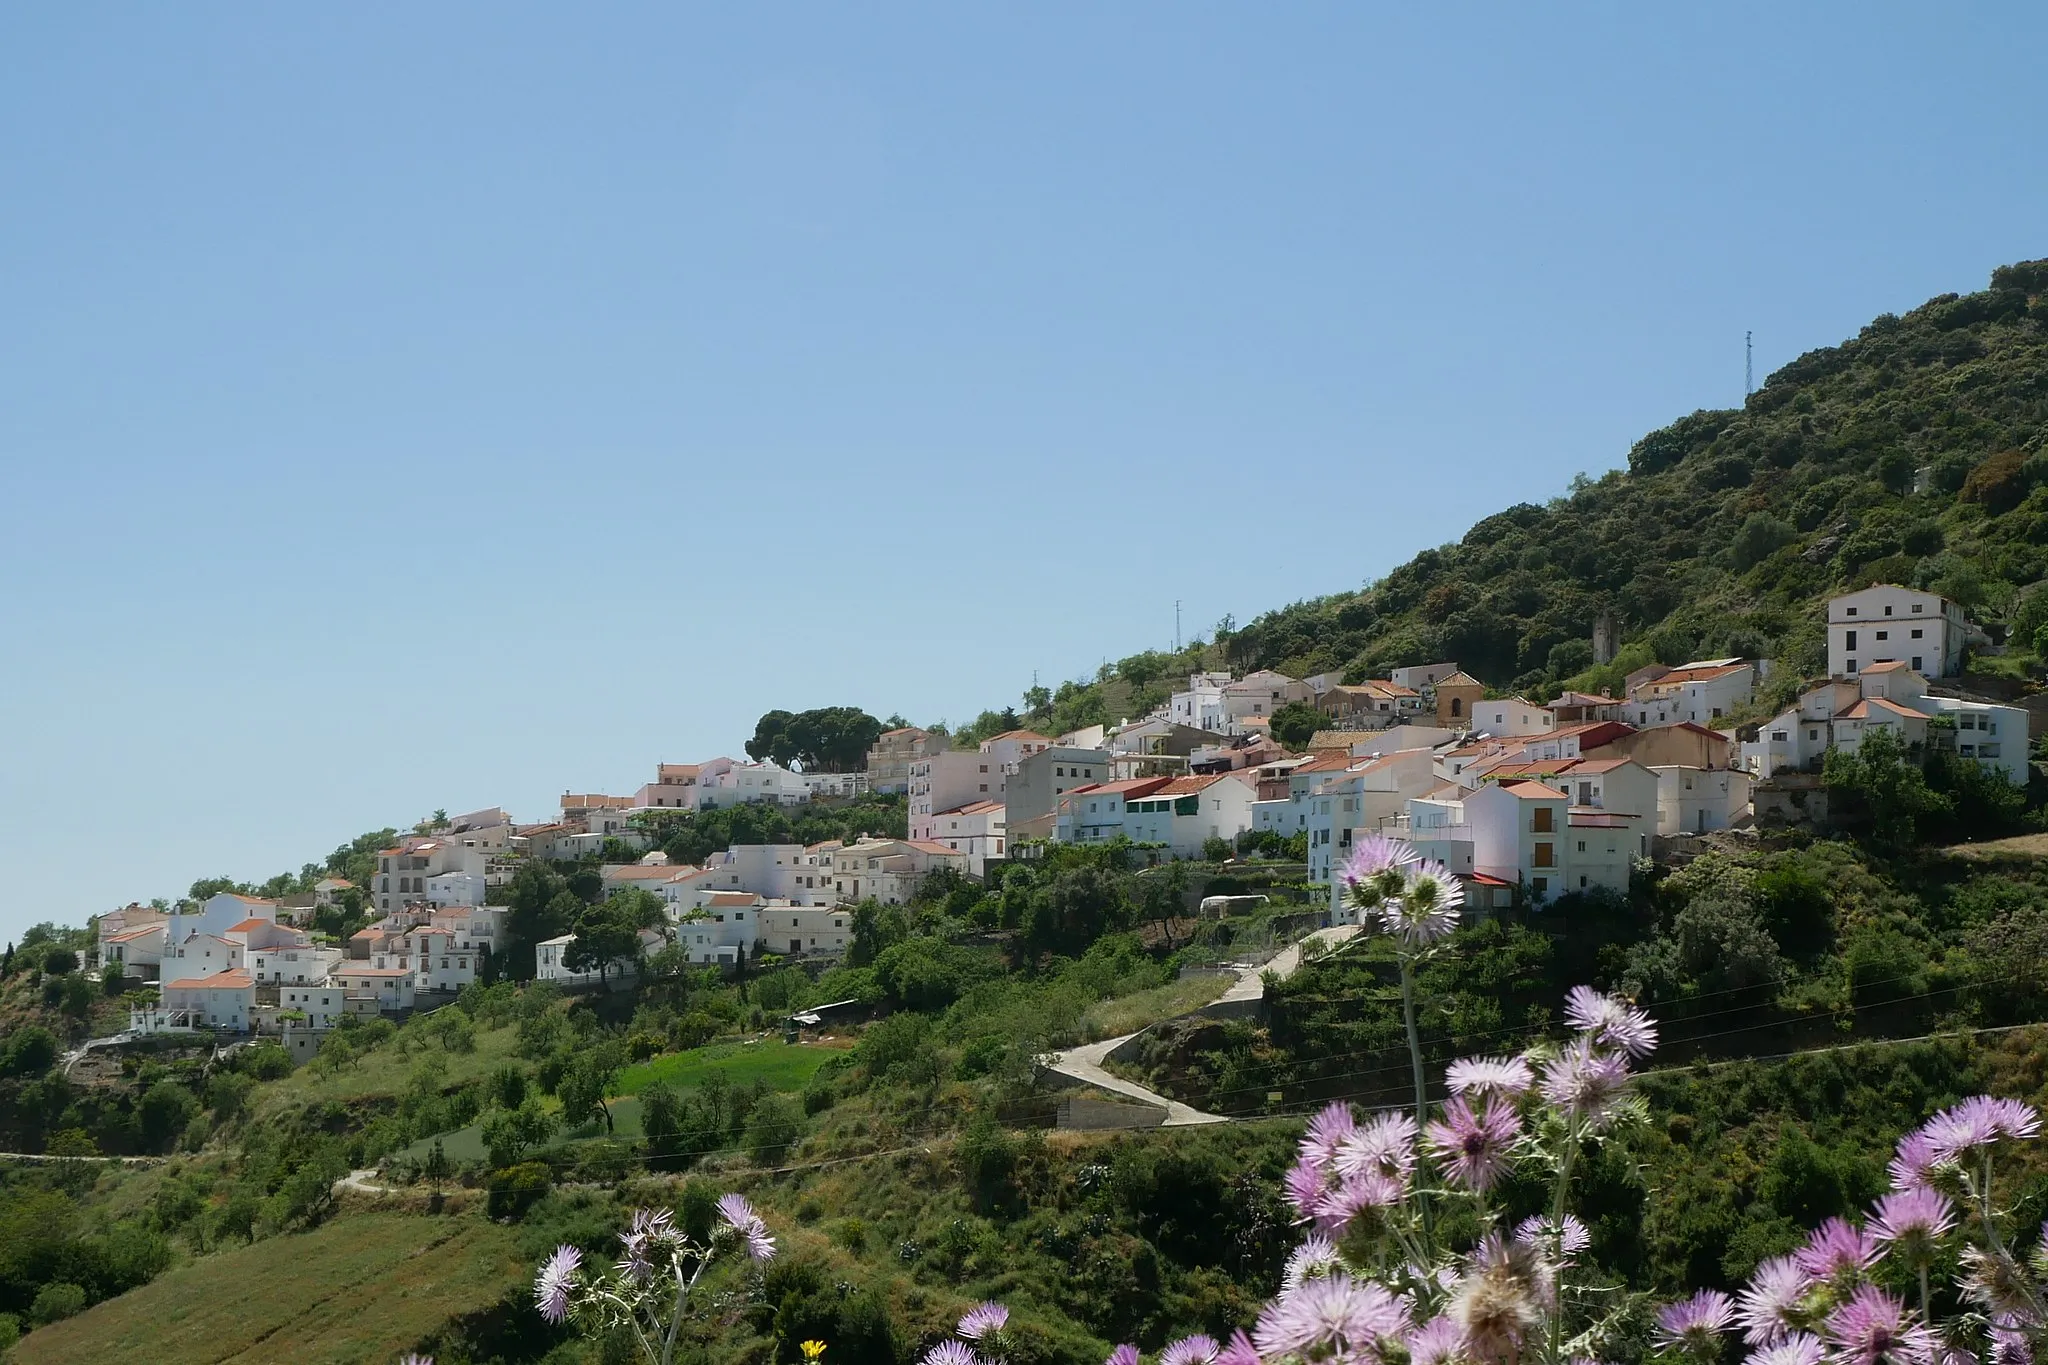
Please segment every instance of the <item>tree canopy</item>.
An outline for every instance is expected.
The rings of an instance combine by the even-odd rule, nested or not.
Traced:
[[[767,760],[809,772],[851,772],[865,770],[867,753],[883,730],[883,723],[858,707],[834,706],[793,713],[785,710],[770,710],[759,719],[754,736],[744,747],[748,756],[757,762]]]

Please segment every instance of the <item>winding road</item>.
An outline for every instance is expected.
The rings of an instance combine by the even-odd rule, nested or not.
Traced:
[[[1202,1111],[1109,1073],[1102,1065],[1109,1053],[1139,1034],[1132,1033],[1051,1054],[1042,1061],[1046,1069],[1057,1074],[1166,1111],[1162,1126],[1188,1126],[1228,1122],[1227,1117]],[[1358,925],[1346,925],[1315,931],[1262,966],[1241,970],[1234,984],[1213,1005],[1253,1003],[1263,998],[1267,972],[1282,981],[1299,970],[1307,943],[1320,941],[1333,949],[1360,933]],[[1147,1026],[1154,1029],[1169,1019]]]

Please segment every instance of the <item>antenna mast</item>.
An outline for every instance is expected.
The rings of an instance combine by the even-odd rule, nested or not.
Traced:
[[[1175,607],[1175,654],[1181,653],[1181,600],[1176,598]]]
[[[1753,392],[1753,377],[1752,344],[1753,332],[1745,331],[1745,402]]]

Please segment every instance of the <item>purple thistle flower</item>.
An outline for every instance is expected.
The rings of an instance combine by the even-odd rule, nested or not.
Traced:
[[[1555,1252],[1568,1265],[1571,1256],[1590,1247],[1591,1239],[1589,1228],[1576,1215],[1566,1214],[1555,1241]],[[1553,1254],[1553,1229],[1547,1218],[1537,1215],[1522,1220],[1513,1231],[1513,1239],[1535,1247],[1546,1255]]]
[[[1357,1131],[1356,1121],[1349,1104],[1332,1103],[1312,1117],[1307,1124],[1300,1146],[1300,1159],[1303,1164],[1326,1168],[1333,1162],[1340,1143]]]
[[[1415,863],[1420,857],[1411,844],[1379,834],[1368,834],[1354,844],[1340,871],[1341,881],[1354,886],[1369,882],[1383,873]]]
[[[1989,1333],[1991,1344],[1991,1359],[1994,1365],[2032,1365],[2034,1355],[2028,1335],[2017,1327],[2017,1319],[2003,1314],[1994,1317]],[[1965,1359],[1965,1365],[1977,1365],[1974,1361]],[[1950,1361],[1944,1360],[1940,1365],[1951,1365]]]
[[[718,1213],[728,1228],[743,1239],[747,1255],[756,1262],[766,1262],[774,1257],[776,1250],[774,1238],[769,1234],[763,1221],[746,1199],[738,1193],[728,1193],[720,1198],[717,1204]]]
[[[1453,1061],[1447,1068],[1446,1082],[1451,1094],[1476,1098],[1504,1097],[1518,1098],[1533,1085],[1534,1077],[1528,1062],[1521,1057],[1499,1058],[1475,1057]]]
[[[1737,1298],[1737,1319],[1743,1328],[1745,1340],[1752,1345],[1767,1345],[1791,1333],[1803,1306],[1803,1301],[1814,1281],[1792,1255],[1765,1260],[1757,1268],[1750,1284]]]
[[[1445,1316],[1437,1316],[1410,1334],[1407,1343],[1411,1365],[1452,1365],[1465,1349],[1464,1333],[1456,1322]]]
[[[1465,899],[1462,885],[1442,862],[1424,861],[1407,868],[1407,886],[1400,899],[1382,912],[1389,928],[1411,948],[1422,948],[1445,937],[1456,929],[1459,909]]]
[[[1319,1233],[1311,1233],[1289,1256],[1283,1275],[1283,1292],[1297,1288],[1304,1280],[1324,1275],[1343,1266],[1334,1243]]]
[[[1355,1220],[1375,1210],[1392,1207],[1400,1202],[1405,1192],[1405,1186],[1390,1177],[1373,1171],[1346,1180],[1337,1188],[1324,1196],[1314,1217],[1318,1230],[1335,1237],[1343,1234]]]
[[[1576,1118],[1598,1121],[1605,1119],[1629,1086],[1630,1075],[1624,1056],[1597,1051],[1588,1038],[1581,1037],[1566,1045],[1559,1055],[1544,1064],[1540,1091],[1546,1100]]]
[[[1925,1250],[1925,1244],[1946,1235],[1955,1225],[1954,1210],[1948,1199],[1931,1188],[1921,1186],[1896,1191],[1880,1198],[1875,1206],[1868,1230],[1877,1241],[1885,1243],[1914,1243],[1917,1250]]]
[[[1379,1339],[1401,1335],[1407,1325],[1407,1305],[1381,1286],[1341,1274],[1305,1282],[1298,1290],[1265,1306],[1251,1337],[1261,1355],[1309,1354],[1377,1358]]]
[[[1819,1365],[1824,1356],[1824,1344],[1811,1333],[1795,1332],[1784,1336],[1748,1357],[1744,1365]]]
[[[1217,1359],[1216,1365],[1262,1365],[1261,1359],[1253,1344],[1241,1329],[1234,1332],[1231,1339]],[[1129,1365],[1137,1365],[1134,1359]]]
[[[538,1310],[549,1322],[558,1324],[565,1320],[569,1307],[569,1296],[582,1255],[578,1248],[566,1244],[560,1246],[544,1264],[536,1278],[535,1292]]]
[[[980,1356],[964,1342],[949,1338],[935,1345],[922,1357],[921,1365],[987,1365]],[[1135,1350],[1129,1365],[1137,1365]]]
[[[1303,1219],[1311,1219],[1317,1217],[1330,1191],[1323,1171],[1303,1163],[1290,1168],[1283,1178],[1283,1189],[1285,1197]]]
[[[1834,1348],[1831,1358],[1843,1365],[1928,1365],[1934,1352],[1931,1335],[1913,1322],[1901,1299],[1875,1286],[1864,1283],[1827,1316],[1823,1333]]]
[[[1600,1047],[1618,1049],[1636,1057],[1646,1056],[1656,1048],[1657,1030],[1647,1014],[1620,998],[1600,993],[1586,985],[1571,988],[1564,1008],[1567,1023]]]
[[[1966,1100],[1930,1120],[1922,1130],[1928,1137],[1938,1160],[1954,1159],[1975,1148],[2008,1139],[2028,1139],[2040,1135],[2041,1121],[2038,1112],[2020,1101],[1979,1095]]]
[[[1140,1365],[1140,1353],[1134,1345],[1126,1343],[1116,1346],[1105,1361],[1103,1365]]]
[[[959,1319],[956,1330],[959,1336],[967,1340],[978,1341],[991,1334],[1001,1331],[1008,1321],[1008,1311],[1004,1305],[989,1300],[972,1308]]]
[[[1405,1182],[1412,1172],[1416,1161],[1417,1122],[1408,1113],[1395,1111],[1378,1115],[1342,1141],[1338,1149],[1335,1164],[1336,1173],[1347,1179],[1364,1174],[1377,1173]]]
[[[1888,1168],[1894,1189],[1908,1189],[1926,1185],[1932,1168],[1941,1162],[1942,1157],[1935,1144],[1924,1129],[1916,1129],[1900,1139]]]
[[[1865,1230],[1838,1216],[1825,1221],[1809,1235],[1807,1242],[1793,1254],[1799,1267],[1815,1280],[1826,1280],[1845,1275],[1860,1275],[1883,1254],[1883,1248]]]
[[[1521,1130],[1521,1119],[1513,1108],[1503,1105],[1491,1105],[1476,1114],[1462,1096],[1454,1096],[1445,1102],[1441,1119],[1428,1125],[1428,1140],[1437,1153],[1441,1169],[1448,1180],[1478,1193],[1491,1189],[1506,1168],[1513,1145]]]
[[[1210,1365],[1215,1361],[1221,1350],[1220,1344],[1207,1335],[1195,1334],[1178,1340],[1165,1347],[1158,1359],[1158,1365]]]
[[[1665,1306],[1658,1313],[1659,1334],[1668,1345],[1704,1351],[1713,1346],[1719,1334],[1728,1328],[1734,1318],[1734,1304],[1726,1294],[1715,1290],[1703,1290],[1686,1299]]]

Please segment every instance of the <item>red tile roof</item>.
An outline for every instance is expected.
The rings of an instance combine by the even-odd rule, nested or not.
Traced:
[[[166,983],[165,989],[237,989],[253,987],[254,982],[250,973],[243,969],[230,969],[199,978],[186,978]]]
[[[1499,784],[1499,789],[1523,799],[1567,800],[1567,794],[1539,782],[1525,780]]]

